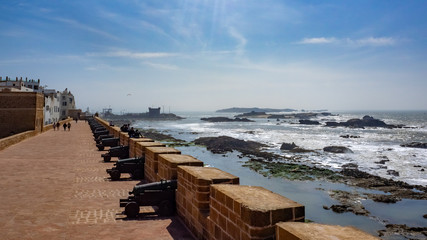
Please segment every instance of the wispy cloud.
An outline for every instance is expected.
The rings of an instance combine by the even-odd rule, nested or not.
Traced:
[[[167,64],[163,64],[148,62],[144,62],[142,63],[151,67],[163,70],[178,70],[179,68],[178,66]]]
[[[116,50],[118,51],[113,51],[102,53],[89,53],[86,55],[91,56],[112,57],[119,57],[128,58],[139,59],[156,58],[171,57],[179,55],[175,53],[155,52],[134,52],[126,50]]]
[[[240,55],[244,53],[246,44],[247,44],[247,40],[243,35],[236,31],[236,29],[232,27],[229,28],[229,33],[237,42],[236,48],[236,52]]]
[[[397,40],[391,37],[381,37],[377,38],[373,37],[369,37],[360,39],[352,39],[350,38],[340,39],[332,37],[328,38],[324,37],[321,37],[317,38],[305,38],[298,42],[296,43],[299,44],[339,44],[343,45],[364,46],[389,46],[393,45],[397,43]]]
[[[390,37],[384,37],[378,38],[371,37],[367,38],[359,39],[353,42],[356,44],[366,46],[366,45],[379,46],[387,46],[394,45],[396,42],[396,40]],[[352,42],[351,39],[350,42]]]
[[[336,43],[337,41],[337,39],[333,38],[329,38],[322,37],[318,38],[305,38],[297,43],[302,44],[323,44]]]
[[[98,29],[81,23],[77,21],[72,19],[62,18],[53,18],[53,20],[60,22],[65,23],[73,27],[89,32],[111,39],[118,41],[121,41],[121,39],[107,32],[102,31]]]

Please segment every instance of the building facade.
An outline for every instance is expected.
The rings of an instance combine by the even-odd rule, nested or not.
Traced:
[[[0,138],[28,130],[36,130],[45,125],[51,124],[68,117],[72,117],[76,119],[80,116],[81,110],[75,108],[75,100],[73,95],[67,88],[62,92],[51,89],[47,89],[40,85],[40,80],[35,80],[26,78],[24,79],[16,77],[15,81],[8,77],[4,79],[0,76],[0,91],[1,95],[0,110]],[[23,94],[28,92],[30,95]]]

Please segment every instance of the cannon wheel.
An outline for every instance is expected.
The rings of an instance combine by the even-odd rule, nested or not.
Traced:
[[[117,170],[112,170],[110,173],[111,180],[116,181],[120,179],[120,177],[121,173]]]
[[[136,169],[132,174],[132,178],[137,179],[141,179],[143,178],[143,174],[142,170],[138,169]]]
[[[128,218],[133,218],[137,217],[137,216],[139,213],[139,205],[135,202],[129,202],[125,207],[125,214],[126,214]]]
[[[174,207],[172,202],[168,200],[165,200],[160,203],[158,207],[158,212],[160,216],[169,216],[173,215],[174,211]]]
[[[106,154],[107,155],[104,155],[103,159],[104,157],[104,162],[110,162],[111,160],[111,156]]]

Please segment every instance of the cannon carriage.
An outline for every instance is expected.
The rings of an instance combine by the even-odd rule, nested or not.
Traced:
[[[120,139],[118,138],[105,138],[101,140],[99,144],[96,144],[96,145],[99,150],[99,151],[103,151],[105,147],[117,147],[119,145],[120,141]]]
[[[125,208],[124,212],[128,218],[133,218],[137,217],[140,211],[139,206],[157,206],[156,212],[161,216],[170,216],[174,214],[176,209],[175,199],[175,195],[177,187],[177,180],[163,180],[159,182],[148,183],[141,185],[136,185],[133,190],[134,191],[128,192],[130,196],[126,199],[120,199],[120,206]]]
[[[110,176],[113,181],[119,180],[122,173],[129,173],[133,179],[140,179],[144,178],[144,169],[145,157],[142,157],[138,158],[132,158],[120,159],[115,163],[113,168],[105,170]]]
[[[104,162],[109,162],[111,161],[111,157],[117,157],[120,159],[124,159],[129,158],[129,146],[116,146],[110,148],[107,153],[101,155],[102,158],[103,156]]]

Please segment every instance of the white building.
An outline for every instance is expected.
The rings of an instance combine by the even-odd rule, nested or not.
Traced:
[[[49,91],[48,92],[44,92],[45,99],[44,108],[44,124],[46,125],[51,124],[60,120],[61,120],[60,111],[60,102],[58,97],[58,93],[53,90],[53,92]]]
[[[67,88],[62,92],[60,94],[60,118],[62,119],[67,117],[70,116],[69,111],[71,109],[75,109],[75,102],[74,97],[70,91],[69,92]]]
[[[52,124],[52,123],[66,118],[69,116],[77,117],[73,116],[80,110],[75,109],[75,101],[74,97],[70,91],[66,88],[63,92],[57,91],[53,89],[46,89],[42,86],[40,86],[40,79],[36,80],[28,80],[26,77],[24,81],[21,76],[19,80],[17,76],[15,81],[8,77],[4,80],[0,76],[0,91],[21,92],[41,92],[45,95],[44,112],[44,125]]]

